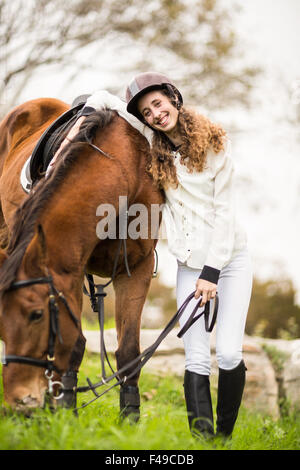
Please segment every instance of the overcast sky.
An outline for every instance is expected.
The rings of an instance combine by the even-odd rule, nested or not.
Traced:
[[[241,174],[251,176],[253,192],[241,197],[245,214],[245,222],[249,236],[249,246],[253,253],[255,267],[261,275],[280,277],[282,267],[284,272],[292,277],[298,290],[298,303],[300,299],[299,239],[300,229],[300,148],[299,129],[287,123],[287,118],[293,115],[299,93],[293,96],[292,90],[300,86],[300,63],[299,59],[300,41],[300,2],[296,0],[252,0],[244,2],[244,12],[241,16],[240,28],[242,33],[254,45],[247,50],[247,54],[251,55],[264,66],[266,72],[257,89],[260,105],[251,114],[245,113],[243,122],[246,132],[235,142],[237,153],[236,158],[238,168]],[[254,211],[255,201],[259,211]]]

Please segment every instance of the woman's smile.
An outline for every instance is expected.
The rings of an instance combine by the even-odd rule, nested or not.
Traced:
[[[168,124],[169,120],[169,113],[166,113],[166,114],[156,121],[156,124],[162,127],[164,127]]]

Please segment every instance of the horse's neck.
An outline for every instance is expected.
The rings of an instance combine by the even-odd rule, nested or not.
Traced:
[[[97,242],[95,224],[90,210],[83,212],[76,210],[76,204],[72,207],[70,204],[69,210],[62,214],[57,211],[50,212],[49,217],[44,220],[43,225],[46,235],[47,243],[51,252],[51,263],[58,265],[63,264],[65,269],[75,271],[80,268],[81,263],[88,258],[89,254],[93,249]],[[96,214],[93,214],[95,219]]]
[[[95,144],[114,157],[110,159],[100,154],[87,154],[85,158],[79,157],[62,182],[45,209],[42,220],[47,236],[54,247],[58,247],[58,253],[56,257],[68,258],[71,266],[83,260],[86,262],[99,241],[96,230],[97,224],[100,220],[97,210],[101,204],[110,206],[117,216],[119,211],[119,196],[128,196],[128,200],[136,194],[141,183],[140,173],[142,169],[137,163],[137,155],[131,151],[131,146],[126,132],[128,131],[126,123],[121,120],[116,120],[108,132],[95,139]]]
[[[81,176],[78,173],[78,185],[71,178],[62,185],[59,192],[57,192],[45,210],[41,218],[41,222],[49,245],[53,254],[53,258],[56,264],[62,263],[69,266],[73,270],[79,269],[84,262],[85,264],[99,241],[96,230],[97,224],[100,220],[97,214],[97,210],[101,204],[110,204],[115,210],[116,216],[118,213],[119,192],[125,194],[128,189],[127,181],[116,189],[113,184],[108,184],[109,178],[113,179],[112,175],[107,173],[106,177],[99,173],[95,166],[94,170],[83,168]],[[98,173],[98,181],[92,181]]]

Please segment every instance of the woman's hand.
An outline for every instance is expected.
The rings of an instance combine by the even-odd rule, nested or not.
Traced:
[[[66,137],[65,138],[62,142],[60,146],[50,164],[53,165],[56,160],[57,157],[64,147],[69,143],[70,143],[73,138],[78,134],[80,127],[82,123],[86,118],[86,116],[81,116],[81,117],[77,119],[77,120],[70,130]]]
[[[72,127],[67,135],[63,141],[62,141],[60,146],[54,155],[48,167],[45,177],[47,178],[54,167],[56,163],[57,158],[65,146],[70,143],[72,138],[76,136],[79,131],[80,126],[84,120],[85,120],[86,116],[81,116],[75,123],[73,127]]]
[[[200,306],[200,307],[204,306],[207,301],[216,297],[217,288],[217,284],[207,281],[203,279],[198,279],[196,283],[196,287],[195,298],[198,299],[202,294],[202,300]]]

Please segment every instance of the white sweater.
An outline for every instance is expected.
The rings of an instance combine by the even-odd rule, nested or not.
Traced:
[[[179,186],[175,189],[170,188],[165,190],[166,202],[163,211],[163,233],[167,236],[169,249],[179,261],[193,268],[202,270],[200,277],[217,284],[221,269],[241,250],[246,246],[247,242],[245,232],[240,226],[236,216],[233,162],[230,153],[230,141],[226,140],[225,150],[216,155],[212,150],[208,152],[204,171],[190,173],[185,165],[180,163],[180,153],[174,150],[174,158]],[[147,138],[151,146],[153,131],[126,111],[126,103],[115,96],[105,91],[98,91],[89,97],[82,111],[82,116],[92,111],[106,107],[114,110]]]
[[[174,152],[174,159],[179,186],[175,189],[170,188],[165,190],[166,198],[166,203],[163,214],[163,218],[170,251],[175,255],[180,262],[185,263],[190,267],[202,269],[205,265],[219,271],[230,261],[235,254],[246,246],[246,235],[239,225],[236,217],[233,162],[230,153],[230,141],[227,140],[225,150],[217,154],[212,151],[208,152],[204,171],[190,173],[185,165],[181,164],[179,152]]]

